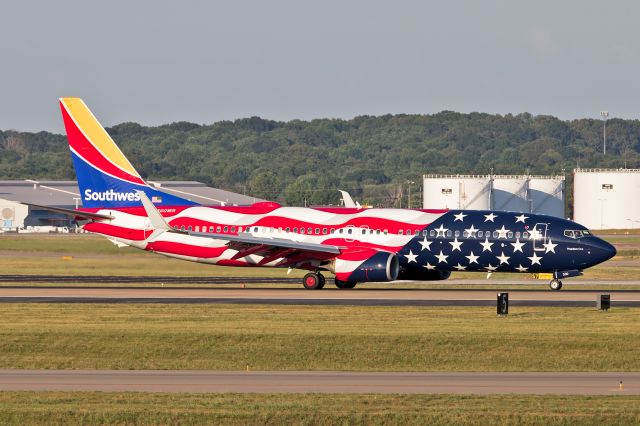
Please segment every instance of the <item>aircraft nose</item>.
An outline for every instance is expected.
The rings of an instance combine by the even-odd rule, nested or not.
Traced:
[[[593,242],[589,245],[591,245],[591,250],[593,257],[594,255],[595,264],[598,264],[610,259],[617,254],[617,250],[613,245],[602,239],[595,237]]]

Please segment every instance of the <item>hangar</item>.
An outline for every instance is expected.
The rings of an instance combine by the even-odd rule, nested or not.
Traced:
[[[25,180],[13,180],[9,181],[0,181],[0,231],[14,231],[30,229],[44,231],[53,231],[74,228],[73,220],[64,214],[59,214],[35,207],[25,205],[20,202],[71,209],[81,207],[80,192],[76,181],[47,181]],[[194,181],[149,181],[148,183],[168,193],[172,193],[206,205],[245,205],[263,201],[257,198],[209,187],[203,183]]]

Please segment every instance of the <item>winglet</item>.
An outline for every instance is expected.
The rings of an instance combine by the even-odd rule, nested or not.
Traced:
[[[170,230],[172,229],[168,223],[164,219],[160,213],[147,196],[143,191],[135,191],[140,197],[140,199],[153,227],[157,230]]]
[[[342,200],[344,204],[344,207],[351,208],[360,208],[360,207],[359,203],[354,202],[354,201],[350,195],[347,191],[339,190],[337,190],[341,193],[342,197]]]

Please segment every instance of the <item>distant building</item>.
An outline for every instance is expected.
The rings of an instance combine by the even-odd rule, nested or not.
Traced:
[[[74,181],[45,181],[22,180],[18,181],[0,181],[0,230],[10,231],[30,227],[43,227],[70,228],[74,226],[72,218],[63,214],[59,214],[35,207],[26,206],[20,202],[39,205],[72,209],[82,207],[78,184]],[[166,192],[178,195],[205,205],[246,205],[265,200],[231,192],[209,187],[202,183],[193,181],[156,181],[148,183]]]
[[[456,209],[497,210],[523,212],[549,215],[559,217],[564,217],[564,192],[565,180],[564,176],[499,175],[423,175],[423,208],[434,209]]]
[[[636,169],[574,169],[573,175],[574,179],[574,220],[592,229],[627,229],[640,227],[640,202],[637,197],[640,193],[640,170]]]

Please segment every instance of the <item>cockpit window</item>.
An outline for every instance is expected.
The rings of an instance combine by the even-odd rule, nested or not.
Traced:
[[[564,233],[565,236],[573,239],[577,239],[582,237],[586,235],[590,235],[590,232],[585,230],[565,230]]]

